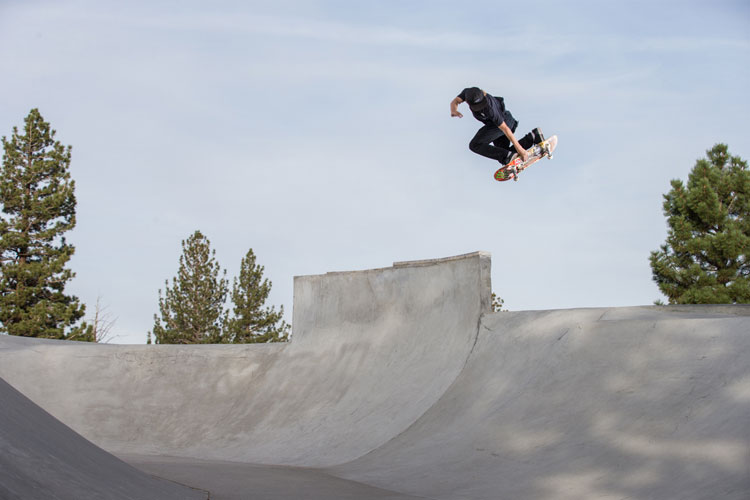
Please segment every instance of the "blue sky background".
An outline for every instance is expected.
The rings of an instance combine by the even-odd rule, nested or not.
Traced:
[[[234,277],[247,250],[252,247],[274,285],[270,303],[284,306],[291,322],[293,276],[390,266],[393,261],[434,258],[482,250],[493,253],[493,287],[511,310],[650,304],[661,295],[652,280],[647,257],[665,241],[666,225],[661,206],[671,178],[686,178],[695,161],[717,142],[728,143],[732,153],[749,160],[750,5],[747,1],[493,2],[402,1],[146,2],[0,0],[0,135],[9,136],[34,106],[73,148],[72,174],[77,183],[78,225],[67,237],[77,248],[70,266],[78,275],[67,288],[93,310],[98,296],[116,322],[112,332],[117,343],[144,343],[158,308],[158,290],[177,273],[182,241],[198,228],[208,237],[229,277]],[[535,126],[560,139],[556,158],[531,167],[517,183],[496,183],[491,176],[498,165],[469,151],[467,144],[479,126],[463,104],[464,119],[450,118],[449,102],[467,85],[504,97],[523,134]]]

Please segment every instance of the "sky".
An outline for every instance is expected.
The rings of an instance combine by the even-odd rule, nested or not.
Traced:
[[[112,322],[111,343],[144,343],[158,311],[159,290],[177,274],[182,241],[199,229],[209,240],[230,280],[238,274],[241,260],[251,247],[273,286],[268,305],[284,306],[287,322],[292,320],[294,276],[386,267],[394,262],[445,257],[482,250],[492,253],[492,286],[510,311],[646,305],[663,298],[652,279],[648,258],[667,238],[661,198],[675,178],[685,179],[697,160],[716,143],[727,143],[731,153],[750,160],[750,134],[745,127],[750,110],[750,1],[475,1],[386,0],[375,2],[329,1],[74,1],[0,0],[0,136],[9,137],[35,107],[57,132],[56,140],[72,147],[71,174],[76,183],[77,225],[66,237],[77,249],[68,266],[77,274],[65,289],[86,304],[89,321],[98,298]],[[503,98],[518,121],[518,137],[535,127],[560,138],[555,157],[530,167],[517,183],[493,181],[497,163],[470,152],[467,145],[480,125],[462,104],[463,118],[450,118],[450,100],[471,85]]]

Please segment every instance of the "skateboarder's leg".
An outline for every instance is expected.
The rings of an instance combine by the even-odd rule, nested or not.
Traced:
[[[494,141],[493,142],[494,146],[509,151],[511,154],[515,152],[515,149],[511,142],[509,138],[503,134],[503,135]]]
[[[519,144],[525,149],[531,148],[535,144],[541,143],[544,139],[540,129],[535,128],[519,140]]]
[[[479,130],[471,141],[469,147],[472,152],[498,161],[504,164],[511,154],[509,150],[505,148],[497,146],[498,142],[503,143],[499,140],[505,137],[503,132],[497,127],[487,125],[479,129]]]

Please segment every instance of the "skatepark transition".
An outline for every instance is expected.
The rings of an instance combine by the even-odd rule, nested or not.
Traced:
[[[490,254],[478,252],[444,259],[396,263],[390,268],[295,277],[292,342],[280,344],[246,345],[106,345],[0,336],[0,498],[225,499],[253,498],[472,499],[750,499],[750,307],[746,306],[655,306],[491,313]]]

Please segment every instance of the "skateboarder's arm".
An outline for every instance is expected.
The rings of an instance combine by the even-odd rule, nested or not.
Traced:
[[[451,117],[457,117],[462,118],[463,116],[458,110],[458,105],[463,102],[465,102],[459,97],[457,97],[452,100],[450,105],[451,113]]]
[[[527,159],[528,155],[527,151],[522,147],[515,137],[512,131],[504,121],[499,127],[511,142],[519,155],[524,161]]]

